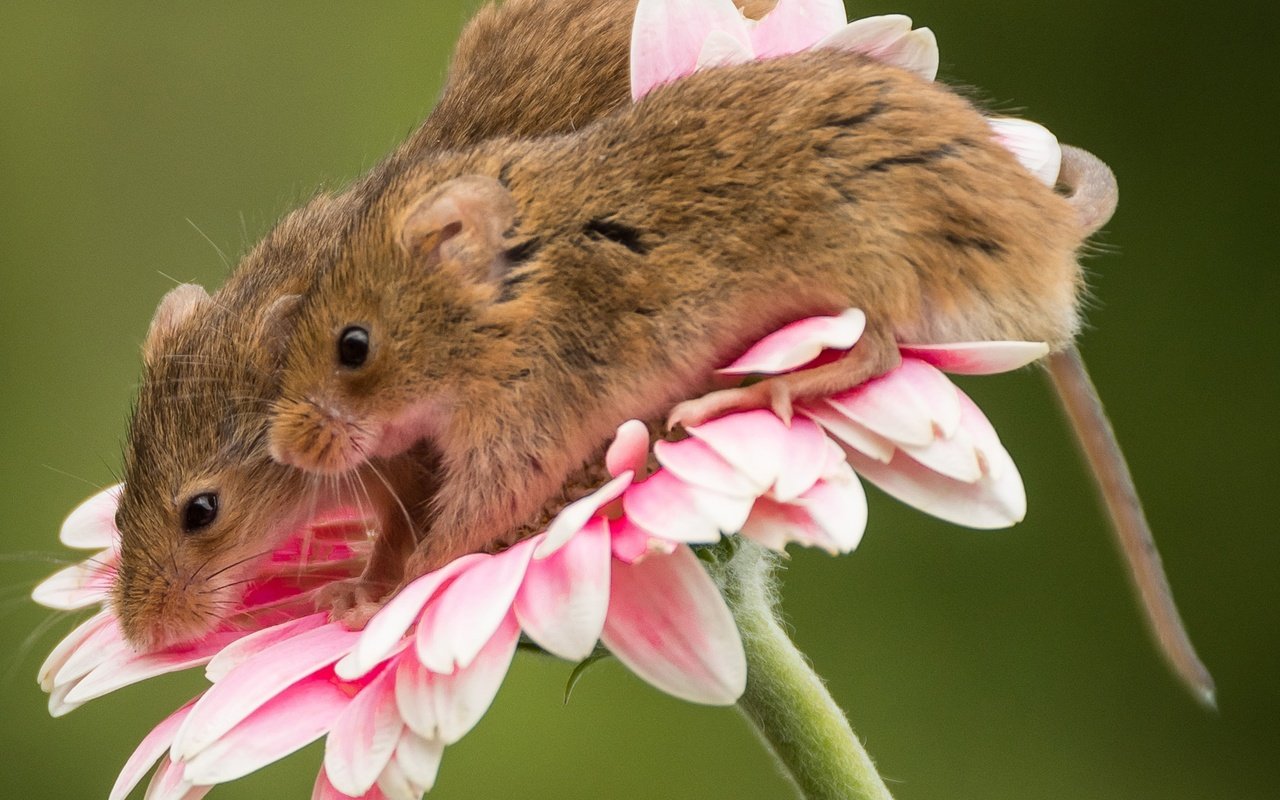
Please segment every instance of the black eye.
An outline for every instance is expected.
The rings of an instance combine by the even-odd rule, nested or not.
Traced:
[[[183,513],[183,529],[188,533],[193,533],[210,525],[216,520],[218,513],[218,495],[213,493],[205,493],[192,498],[185,507]]]
[[[368,358],[370,345],[368,330],[358,326],[350,326],[341,333],[338,343],[338,355],[340,363],[344,366],[352,369],[362,367]]]

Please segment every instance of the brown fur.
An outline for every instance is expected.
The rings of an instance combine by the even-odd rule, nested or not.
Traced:
[[[127,637],[137,646],[153,647],[197,637],[218,624],[259,564],[258,555],[314,512],[330,505],[363,499],[381,531],[371,569],[376,572],[394,561],[402,516],[392,491],[414,507],[430,494],[431,457],[419,456],[373,465],[390,486],[369,470],[340,482],[318,481],[271,461],[265,448],[266,412],[277,390],[277,354],[289,326],[289,303],[280,300],[304,291],[335,260],[367,197],[379,195],[418,159],[437,149],[471,145],[496,135],[567,132],[628,101],[627,62],[632,0],[509,0],[502,7],[485,6],[462,35],[444,93],[435,112],[407,142],[354,187],[339,197],[321,196],[287,218],[243,260],[222,289],[211,298],[187,288],[160,316],[148,340],[146,364],[125,450],[125,489],[117,517],[124,547],[113,599]],[[214,525],[193,535],[181,531],[181,510],[192,496],[209,491],[221,493],[221,511]]]
[[[1084,237],[1069,203],[1040,183],[994,140],[981,113],[949,90],[855,54],[822,52],[708,71],[656,91],[638,105],[573,135],[533,141],[501,141],[430,159],[404,175],[363,214],[337,265],[307,298],[292,344],[271,438],[276,457],[309,469],[335,473],[428,436],[441,448],[445,468],[434,521],[410,572],[421,571],[491,541],[529,517],[625,418],[649,419],[705,389],[707,376],[755,339],[798,317],[861,307],[871,320],[865,348],[881,348],[897,339],[921,342],[1013,338],[1067,345],[1077,330],[1076,301],[1081,283],[1075,252]],[[477,224],[465,214],[422,244],[431,256],[401,246],[399,224],[465,176],[480,176],[507,186],[519,214],[497,258],[504,276],[491,282],[450,247]],[[340,409],[359,425],[353,448],[317,455],[296,422],[313,402]],[[332,355],[336,333],[352,322],[369,326],[374,350],[363,370],[337,369]]]

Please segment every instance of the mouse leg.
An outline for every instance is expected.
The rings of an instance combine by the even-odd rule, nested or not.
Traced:
[[[352,630],[361,630],[384,604],[402,578],[402,566],[414,545],[412,529],[407,520],[392,516],[373,539],[373,548],[360,577],[334,582],[320,589],[316,595],[316,608],[328,608],[332,620],[341,622]]]
[[[895,338],[888,335],[877,335],[869,330],[856,346],[835,362],[802,371],[769,377],[749,386],[712,392],[702,397],[680,403],[672,411],[668,419],[669,429],[679,425],[688,428],[729,413],[763,408],[770,409],[789,426],[793,415],[792,404],[796,401],[835,394],[852,388],[892,370],[902,363]]]

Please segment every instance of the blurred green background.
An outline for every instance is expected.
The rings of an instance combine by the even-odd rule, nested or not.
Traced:
[[[1096,296],[1083,346],[1134,468],[1186,621],[1220,688],[1221,714],[1203,713],[1173,681],[1149,643],[1086,478],[1050,394],[1035,372],[967,382],[1020,464],[1030,494],[1030,519],[1010,532],[977,533],[951,528],[873,493],[871,526],[861,550],[844,560],[800,552],[789,570],[784,595],[797,640],[814,660],[901,799],[1274,798],[1280,790],[1280,642],[1277,515],[1277,317],[1276,30],[1256,2],[917,0],[851,5],[853,15],[906,11],[940,35],[946,80],[975,87],[999,109],[1024,113],[1108,160],[1119,174],[1125,200],[1090,266]],[[25,596],[61,553],[54,537],[64,513],[110,479],[138,367],[137,348],[156,302],[176,278],[218,285],[226,271],[216,248],[233,258],[314,187],[356,177],[411,128],[434,99],[451,42],[475,2],[114,3],[6,1],[0,9],[0,542],[0,754],[5,798],[102,798],[139,737],[201,683],[191,674],[124,691],[53,721],[33,680],[39,661],[72,621],[47,619]],[[566,708],[560,701],[567,665],[522,657],[490,714],[467,740],[448,751],[435,797],[626,798],[785,798],[785,786],[734,711],[691,708],[655,693],[614,664],[590,673]],[[306,797],[320,757],[315,749],[214,794],[225,798]]]

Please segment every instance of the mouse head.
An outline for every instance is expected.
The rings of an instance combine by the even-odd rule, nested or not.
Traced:
[[[309,279],[323,250],[315,245],[333,202],[325,199],[288,218],[245,260],[253,285],[236,276],[213,298],[199,286],[185,285],[172,290],[160,304],[145,341],[143,378],[134,407],[124,453],[124,486],[116,519],[121,536],[121,561],[113,593],[114,607],[127,637],[136,647],[150,649],[197,639],[222,623],[271,549],[326,503],[326,493],[314,488],[306,476],[273,462],[265,447],[267,413],[275,392],[282,339],[298,300],[286,275],[306,274]]]
[[[516,204],[509,191],[493,179],[470,175],[412,195],[408,201],[383,201],[385,206],[346,246],[334,269],[325,275],[304,301],[288,349],[278,402],[273,409],[270,437],[271,452],[279,461],[318,473],[342,474],[374,456],[393,456],[436,432],[449,406],[464,400],[463,383],[492,372],[485,362],[493,357],[492,314],[510,265],[504,251],[504,237],[515,221]]]

